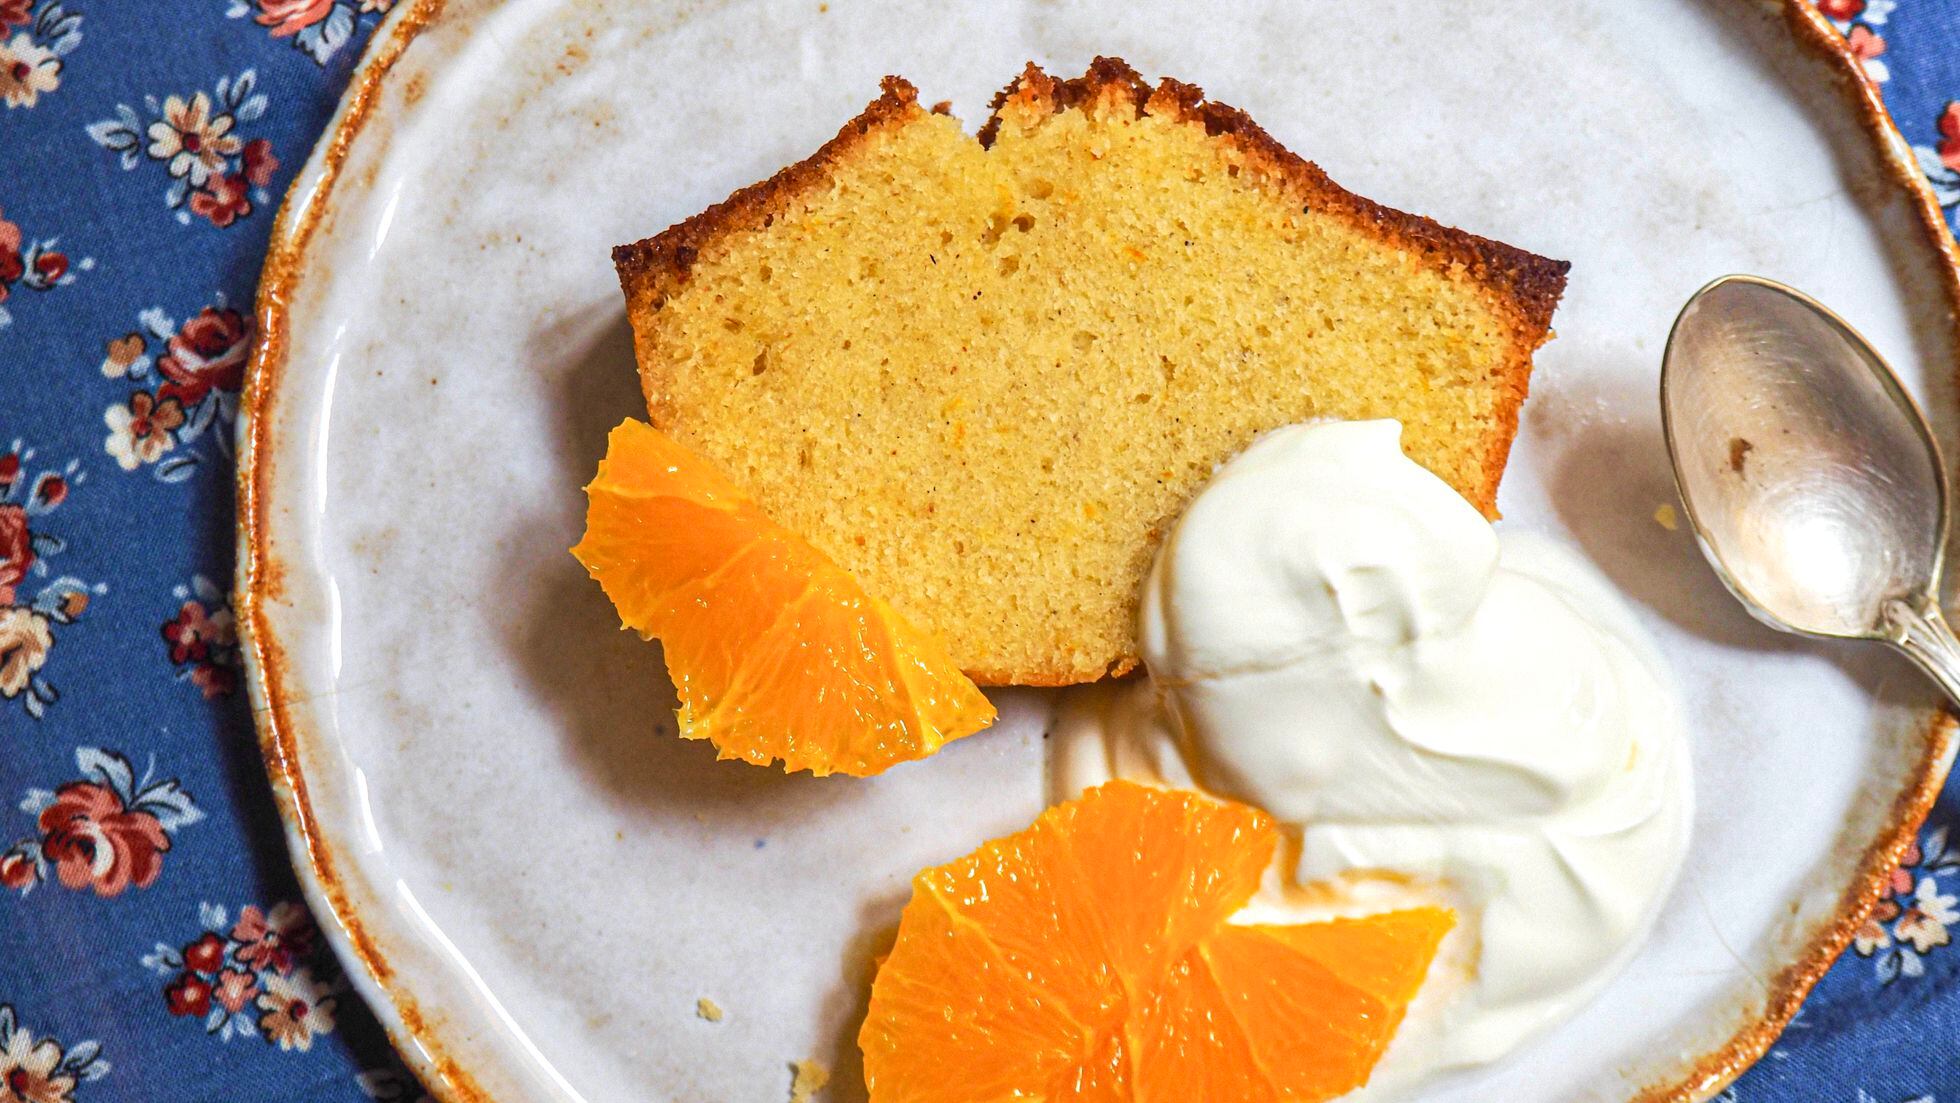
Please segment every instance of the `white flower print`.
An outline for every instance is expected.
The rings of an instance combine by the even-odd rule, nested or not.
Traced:
[[[1940,893],[1937,880],[1927,875],[1918,882],[1911,906],[1894,925],[1894,933],[1901,941],[1908,942],[1921,954],[1950,943],[1949,926],[1960,920],[1960,912],[1954,909],[1960,901],[1955,895]]]
[[[223,171],[229,159],[242,149],[242,141],[231,131],[234,121],[230,114],[212,114],[210,96],[199,90],[187,101],[176,95],[167,96],[163,105],[163,117],[151,123],[147,129],[150,142],[145,152],[153,159],[167,161],[171,177],[186,177],[192,186],[202,186],[214,172]]]
[[[261,974],[265,989],[256,999],[260,1009],[259,1028],[268,1040],[276,1042],[282,1050],[309,1050],[315,1035],[330,1033],[336,1028],[333,1013],[336,1003],[332,985],[314,980],[309,969],[302,968],[289,975],[266,972]]]
[[[53,92],[58,88],[62,62],[54,50],[39,45],[23,31],[0,45],[0,97],[8,108],[33,107],[41,95]]]

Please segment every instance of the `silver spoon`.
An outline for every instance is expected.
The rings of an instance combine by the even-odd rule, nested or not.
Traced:
[[[1936,600],[1949,519],[1944,464],[1923,417],[1890,369],[1864,339],[1829,309],[1787,286],[1752,276],[1725,276],[1700,289],[1683,308],[1668,338],[1661,378],[1663,426],[1676,477],[1697,542],[1726,585],[1755,617],[1780,630],[1816,637],[1883,641],[1906,653],[1960,703],[1960,647]]]

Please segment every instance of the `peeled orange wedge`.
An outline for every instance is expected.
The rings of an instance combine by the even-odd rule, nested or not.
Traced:
[[[614,429],[588,496],[587,531],[572,551],[614,603],[624,625],[663,642],[667,667],[680,695],[680,735],[713,742],[721,756],[763,765],[780,759],[786,770],[872,775],[989,725],[996,711],[933,638],[911,624],[803,538],[768,519],[750,498],[703,459],[646,423],[629,419]]]
[[[1198,795],[1118,781],[1045,812],[1030,828],[916,876],[893,949],[878,970],[859,1040],[872,1103],[965,1103],[1015,1099],[1171,1103],[1304,1103],[1332,1098],[1365,1084],[1405,1013],[1455,915],[1445,908],[1423,908],[1294,926],[1234,925],[1226,922],[1253,894],[1278,842],[1273,822],[1259,810]]]

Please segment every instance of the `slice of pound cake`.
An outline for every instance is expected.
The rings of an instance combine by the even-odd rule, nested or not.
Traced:
[[[876,593],[945,637],[954,658],[981,683],[1054,685],[1088,681],[1135,666],[1135,602],[1159,537],[1217,465],[1266,429],[1314,417],[1401,419],[1406,450],[1491,516],[1536,348],[1545,341],[1568,266],[1349,194],[1238,112],[1175,80],[1149,87],[1123,62],[1100,58],[1081,79],[1057,81],[1032,65],[1002,93],[977,140],[899,79],[815,155],[652,238],[615,249],[652,421],[726,470],[778,522],[805,536]]]

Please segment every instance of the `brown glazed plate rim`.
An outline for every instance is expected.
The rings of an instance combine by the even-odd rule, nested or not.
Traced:
[[[441,19],[446,0],[404,0],[376,30],[327,129],[287,193],[276,219],[256,301],[258,331],[248,368],[239,431],[237,605],[258,738],[291,852],[310,903],[342,957],[355,963],[354,983],[373,1006],[394,1046],[442,1103],[490,1103],[492,1098],[430,1022],[355,907],[338,865],[338,857],[318,826],[298,752],[301,740],[291,706],[296,700],[282,646],[267,623],[264,605],[282,592],[285,571],[272,555],[265,506],[271,473],[268,412],[276,399],[288,353],[288,309],[309,245],[326,217],[348,153],[375,111],[397,62],[419,34]],[[1765,1053],[1877,904],[1886,883],[1938,796],[1954,750],[1954,717],[1941,711],[1927,720],[1915,782],[1898,796],[1879,835],[1865,848],[1856,875],[1830,915],[1818,922],[1803,950],[1768,982],[1763,1009],[1719,1047],[1679,1060],[1674,1073],[1636,1093],[1629,1103],[1694,1103],[1720,1091]],[[1960,318],[1960,256],[1934,196],[1862,65],[1825,17],[1804,0],[1732,0],[1778,8],[1796,46],[1831,63],[1837,91],[1870,139],[1889,180],[1909,198],[1928,246],[1941,258],[1941,281],[1949,307]]]

